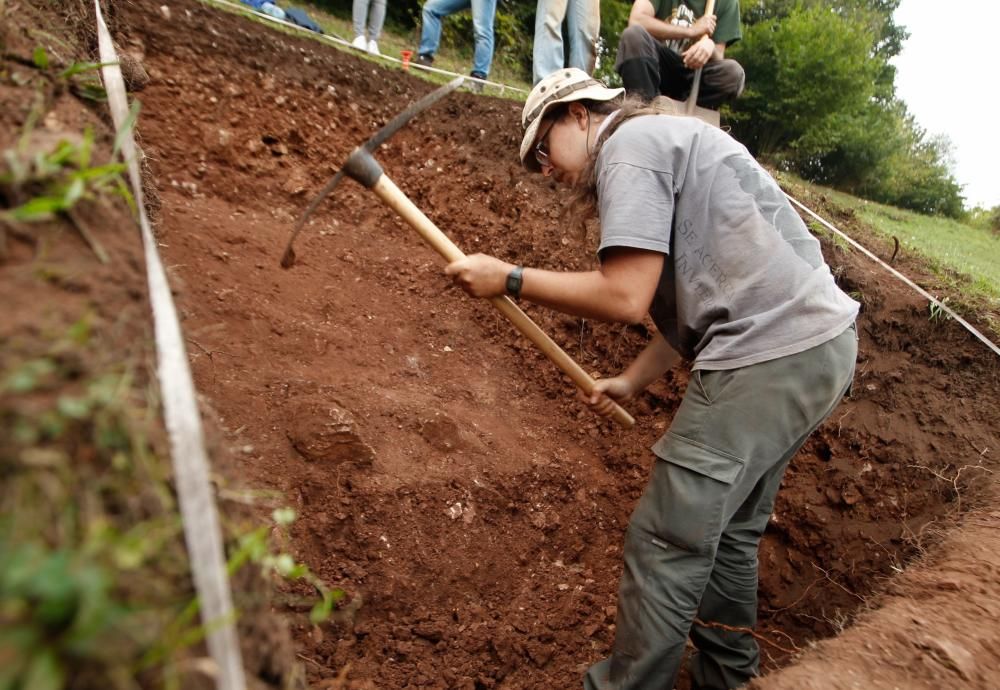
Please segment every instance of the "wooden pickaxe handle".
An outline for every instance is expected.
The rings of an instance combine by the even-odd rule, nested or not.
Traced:
[[[699,94],[702,72],[702,68],[698,67],[695,73],[690,94],[686,103],[686,114],[690,115],[694,113]],[[709,0],[706,4],[704,15],[710,15],[714,13],[715,0]]]
[[[490,299],[491,303],[526,337],[534,344],[587,395],[593,394],[595,380],[507,296],[498,296]],[[417,231],[430,246],[449,262],[454,262],[466,255],[383,173],[371,188],[377,196]],[[632,428],[635,422],[634,418],[615,402],[611,418],[627,429]]]

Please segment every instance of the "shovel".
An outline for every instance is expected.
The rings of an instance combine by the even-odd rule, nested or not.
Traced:
[[[372,191],[420,234],[429,245],[450,263],[464,257],[464,253],[438,228],[421,211],[384,173],[372,153],[382,143],[415,116],[460,86],[466,78],[459,77],[410,106],[367,141],[352,152],[343,166],[312,202],[298,222],[289,241],[281,261],[282,268],[289,268],[294,264],[295,254],[292,245],[305,223],[325,197],[331,193],[345,174]],[[507,296],[490,297],[490,302],[526,337],[588,396],[594,392],[595,380],[561,348]],[[632,428],[635,419],[616,402],[611,417],[626,429]]]
[[[720,115],[718,111],[702,107],[697,105],[702,73],[702,68],[696,68],[693,79],[692,88],[686,101],[682,102],[662,95],[657,97],[656,101],[668,101],[670,106],[663,106],[666,111],[695,117],[710,125],[720,127]],[[704,14],[709,15],[714,12],[715,0],[708,0]]]

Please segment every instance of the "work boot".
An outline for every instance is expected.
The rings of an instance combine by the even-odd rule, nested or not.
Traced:
[[[432,66],[434,59],[433,55],[427,54],[418,54],[416,61],[419,64],[425,66]]]
[[[467,85],[471,92],[479,94],[483,93],[484,89],[484,84],[477,81],[469,81]],[[488,75],[476,71],[471,71],[470,76],[475,79],[486,80]]]
[[[359,35],[351,42],[351,46],[360,50],[367,51],[367,45],[365,37],[363,35]]]

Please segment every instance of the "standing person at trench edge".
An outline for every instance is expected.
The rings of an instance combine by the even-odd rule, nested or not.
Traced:
[[[377,41],[381,34],[386,14],[386,0],[353,0],[352,11],[352,22],[355,35],[352,46],[374,55],[380,55]]]
[[[576,67],[588,73],[594,72],[600,29],[600,0],[538,0],[537,6],[533,50],[533,83],[537,84],[547,75],[564,66]],[[563,26],[565,20],[568,48],[568,59],[564,54]]]
[[[758,549],[786,465],[811,432],[832,412],[851,384],[858,346],[854,322],[859,306],[837,287],[818,245],[774,181],[738,142],[696,119],[665,115],[631,100],[619,104],[622,89],[610,89],[581,71],[567,68],[546,77],[530,93],[523,111],[522,165],[551,177],[574,192],[577,210],[600,213],[599,269],[588,272],[559,272],[516,266],[486,255],[470,255],[444,269],[467,293],[481,298],[509,294],[571,314],[606,321],[637,322],[649,313],[659,332],[621,375],[599,381],[587,402],[602,414],[610,414],[611,399],[626,402],[684,357],[694,371],[667,433],[651,447],[656,457],[648,485],[632,515],[625,538],[623,573],[619,591],[615,640],[611,656],[589,668],[583,681],[587,690],[661,690],[673,688],[688,635],[697,649],[690,666],[694,688],[736,688],[758,673],[759,648],[749,631],[756,621]]]
[[[477,79],[487,80],[490,69],[494,50],[494,28],[497,0],[427,0],[422,9],[422,27],[417,59],[418,63],[428,66],[432,65],[439,46],[442,32],[442,22],[445,17],[465,9],[471,9],[474,38],[473,66],[469,75]],[[481,85],[472,87],[476,90],[481,90]]]

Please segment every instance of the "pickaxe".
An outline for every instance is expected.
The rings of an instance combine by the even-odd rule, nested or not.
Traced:
[[[380,145],[414,117],[463,84],[464,77],[460,77],[422,98],[397,116],[362,145],[354,149],[343,166],[310,204],[296,225],[281,260],[281,267],[289,268],[294,264],[295,254],[292,246],[297,235],[318,206],[336,187],[345,174],[371,190],[420,234],[427,243],[449,262],[464,258],[463,252],[415,206],[412,202],[384,173],[372,154]],[[593,393],[595,381],[507,296],[489,298],[494,307],[510,320],[515,327],[532,342],[588,396]],[[634,426],[634,418],[616,403],[611,417],[625,428]]]

